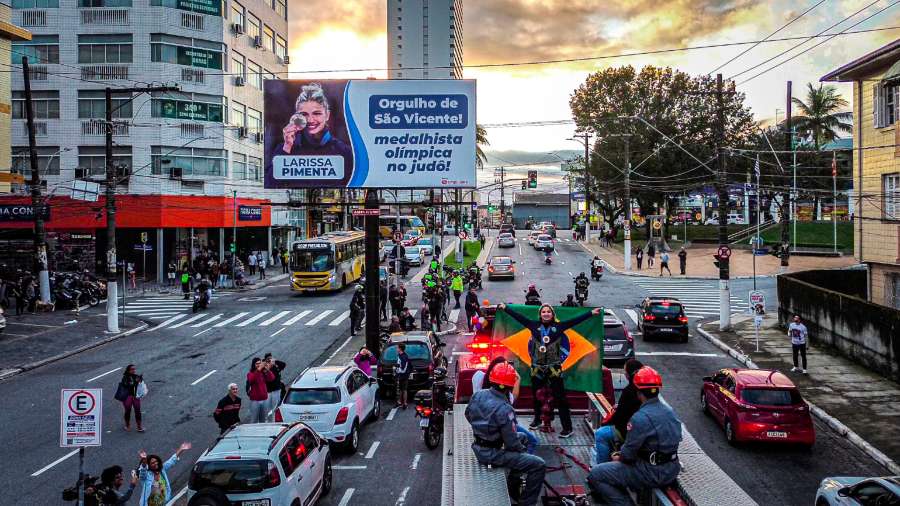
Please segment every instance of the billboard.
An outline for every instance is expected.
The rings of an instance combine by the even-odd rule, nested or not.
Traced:
[[[265,188],[470,188],[476,186],[475,163],[475,82],[468,80],[265,80]]]

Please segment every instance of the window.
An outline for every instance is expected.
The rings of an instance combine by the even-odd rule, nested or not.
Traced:
[[[152,93],[152,99],[151,116],[157,118],[166,118],[187,120],[215,122],[220,123],[224,122],[224,100],[221,96],[196,93],[174,92],[166,93]]]
[[[78,63],[86,64],[109,63],[132,63],[132,34],[93,34],[91,35],[78,35]]]
[[[287,57],[287,41],[283,38],[277,35],[275,45],[275,52],[277,56],[283,60]]]
[[[188,66],[222,70],[224,46],[219,42],[175,36],[164,34],[151,34],[151,61],[156,62],[173,63]]]
[[[423,343],[415,342],[406,342],[406,352],[410,359],[423,360],[431,361],[430,351],[429,346]],[[382,359],[383,362],[396,362],[399,350],[395,344],[390,344],[383,350]]]
[[[267,460],[245,459],[238,460],[214,460],[198,462],[195,466],[191,475],[191,485],[205,488],[212,487],[229,494],[237,494],[254,493],[263,488],[267,480]],[[220,451],[227,451],[223,448],[228,440],[223,440],[216,448]],[[240,449],[247,449],[250,443],[242,440]],[[266,451],[263,447],[260,451]]]
[[[255,16],[250,13],[247,13],[247,34],[252,38],[256,37],[261,36],[261,21]]]
[[[225,150],[199,148],[164,146],[151,146],[151,159],[152,171],[153,175],[170,174],[173,168],[180,168],[183,175],[206,176],[223,176],[226,157]]]
[[[132,7],[132,0],[78,0],[78,7],[82,8],[105,7]]]
[[[236,180],[240,180],[247,179],[247,155],[233,152],[232,155],[232,179]]]
[[[242,77],[246,79],[245,60],[244,56],[236,52],[232,52],[232,58],[231,63],[232,63],[230,71],[234,76],[238,77]]]
[[[24,9],[59,8],[59,0],[12,0],[12,9]]]
[[[887,127],[895,123],[900,117],[898,110],[900,107],[900,83],[881,83],[874,83],[873,98],[874,127],[879,128]]]
[[[45,146],[36,148],[38,160],[38,168],[40,176],[53,175],[59,175],[60,171],[60,167],[59,154],[60,150],[58,146]],[[31,175],[29,147],[12,147],[12,164],[11,168],[13,173],[21,174],[27,177]]]
[[[262,169],[262,158],[252,157],[252,156],[248,158],[248,175],[247,179],[253,181],[262,181],[263,174]]]
[[[246,127],[246,109],[245,105],[233,100],[232,102],[230,120],[231,124],[240,127]]]
[[[248,60],[247,65],[248,81],[250,85],[256,88],[261,90],[263,87],[263,82],[262,69],[260,65],[252,61]]]
[[[287,4],[286,0],[275,0],[275,4],[274,8],[276,13],[283,19],[287,20]]]
[[[353,371],[353,380],[356,390],[365,386],[369,383],[369,378],[365,374],[360,371]]]
[[[58,35],[33,35],[32,40],[13,43],[11,55],[13,64],[21,64],[21,56],[28,56],[30,64],[42,64],[59,63],[59,39]]]
[[[50,91],[34,90],[32,93],[32,100],[34,119],[59,119],[60,115],[60,108],[59,91]],[[12,95],[13,119],[26,119],[25,102],[25,95],[24,91],[14,91]]]
[[[319,405],[338,404],[340,401],[340,391],[336,388],[323,388],[321,389],[293,389],[289,390],[283,402],[286,404],[297,405]]]
[[[788,406],[801,403],[801,398],[798,391],[788,389],[744,388],[741,393],[741,397],[744,402],[753,405],[780,406]]]
[[[883,186],[883,218],[893,220],[900,220],[900,173],[888,174],[882,176]]]
[[[78,117],[82,119],[88,119],[92,118],[105,119],[106,115],[105,100],[105,92],[102,90],[78,90]],[[112,118],[132,118],[133,114],[133,100],[129,97],[124,97],[119,94],[115,94],[112,99]]]
[[[247,126],[249,132],[260,133],[263,131],[262,126],[262,113],[252,108],[248,108],[247,113],[247,117],[248,121]]]
[[[245,11],[243,6],[236,2],[232,2],[231,11],[231,20],[233,24],[239,25],[243,28],[245,28],[245,17],[244,13]]]
[[[263,48],[277,54],[276,52],[275,39],[275,35],[273,30],[267,25],[264,27],[263,44]]]
[[[104,146],[79,146],[78,151],[78,168],[87,169],[87,174],[91,176],[105,175],[106,171],[106,159]],[[112,164],[121,167],[117,170],[117,174],[124,176],[130,174],[132,167],[132,146],[114,146]]]
[[[346,379],[345,384],[348,394],[352,395],[354,393],[359,389],[359,386],[352,375],[348,375]]]

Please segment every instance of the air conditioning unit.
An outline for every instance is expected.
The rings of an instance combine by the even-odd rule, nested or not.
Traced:
[[[263,141],[263,133],[261,132],[257,132],[253,134],[253,138],[256,143],[261,144]]]
[[[178,180],[182,179],[183,175],[183,168],[179,167],[172,167],[170,170],[170,179],[177,180]]]
[[[263,44],[262,37],[258,35],[254,37],[254,46],[257,48],[263,48]]]
[[[232,24],[232,30],[234,34],[239,35],[244,33],[244,28],[242,24],[240,24],[234,23],[236,24]]]
[[[237,132],[239,138],[246,138],[248,135],[248,131],[246,127],[238,127]]]
[[[239,76],[234,78],[234,86],[239,87],[245,86],[245,81],[244,77]]]
[[[286,64],[290,64],[290,59],[288,55],[285,55],[282,59],[283,63]]]

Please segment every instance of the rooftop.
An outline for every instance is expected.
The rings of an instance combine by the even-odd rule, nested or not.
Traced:
[[[832,71],[820,78],[820,81],[844,82],[856,80],[876,73],[882,69],[891,66],[900,59],[900,38],[892,42],[858,58]]]

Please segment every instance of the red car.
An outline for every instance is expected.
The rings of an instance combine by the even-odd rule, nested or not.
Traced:
[[[812,446],[815,440],[815,432],[809,408],[797,388],[789,378],[778,371],[730,368],[718,371],[714,376],[704,377],[701,393],[701,405],[703,410],[717,420],[723,427],[729,443],[752,441],[791,443]]]

